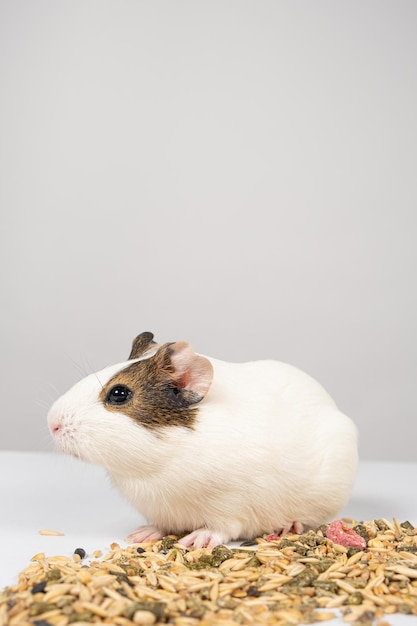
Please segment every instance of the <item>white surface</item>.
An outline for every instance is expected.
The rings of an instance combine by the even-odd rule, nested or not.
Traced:
[[[76,547],[83,547],[89,555],[97,548],[107,552],[111,543],[115,541],[125,546],[125,536],[143,522],[139,516],[111,485],[103,469],[59,454],[14,452],[2,451],[0,455],[0,501],[1,505],[0,524],[1,549],[0,564],[0,589],[17,581],[17,573],[26,566],[34,554],[44,551],[48,556],[60,554],[71,555]],[[417,463],[393,463],[361,462],[356,483],[350,502],[342,514],[359,521],[383,517],[387,519],[397,518],[401,522],[407,520],[417,525]],[[416,617],[397,615],[388,617],[392,626],[410,626],[416,623]],[[63,532],[65,536],[42,536],[38,534],[41,529],[51,529]]]

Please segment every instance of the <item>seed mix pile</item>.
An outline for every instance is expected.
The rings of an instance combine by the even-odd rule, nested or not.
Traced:
[[[65,556],[46,557],[43,553],[36,554],[27,568],[20,573],[18,583],[0,592],[0,626],[86,626],[97,623],[119,626],[172,624],[176,626],[230,626],[250,624],[288,626],[328,620],[341,613],[345,622],[352,624],[386,626],[389,622],[389,614],[400,613],[417,616],[417,529],[408,522],[388,521],[384,519],[357,524],[346,520],[346,532],[352,530],[365,539],[366,548],[340,546],[326,536],[327,526],[298,535],[290,534],[282,538],[272,536],[257,539],[255,547],[243,546],[233,549],[223,546],[212,549],[184,549],[173,537],[123,548],[114,542],[107,555],[93,554],[88,563],[83,549],[77,549],[71,559]]]

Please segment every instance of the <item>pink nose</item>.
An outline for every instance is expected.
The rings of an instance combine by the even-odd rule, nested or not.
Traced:
[[[52,425],[51,429],[54,434],[60,431],[61,429],[61,425],[60,423],[56,423]]]

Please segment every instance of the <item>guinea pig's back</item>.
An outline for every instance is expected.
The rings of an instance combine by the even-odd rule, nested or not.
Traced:
[[[286,363],[269,360],[240,363],[230,363],[209,358],[213,366],[214,375],[211,387],[202,405],[210,406],[214,409],[230,409],[235,408],[242,417],[247,412],[256,412],[262,421],[262,416],[284,417],[290,415],[303,415],[325,407],[336,408],[336,404],[331,397],[315,379],[299,369]]]
[[[211,389],[202,403],[201,424],[198,428],[203,440],[217,441],[218,449],[222,449],[224,462],[231,469],[244,454],[248,467],[263,468],[272,488],[276,480],[276,488],[298,484],[305,498],[310,491],[312,498],[328,497],[329,502],[343,500],[353,484],[357,467],[357,430],[353,421],[339,410],[332,398],[315,379],[293,366],[277,361],[262,361],[234,364],[213,360],[214,377]]]

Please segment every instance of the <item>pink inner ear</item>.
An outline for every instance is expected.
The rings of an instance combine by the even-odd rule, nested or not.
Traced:
[[[190,388],[190,385],[192,385],[192,379],[187,370],[180,378],[178,382],[180,387],[183,388]]]
[[[192,391],[203,397],[205,396],[211,384],[213,376],[213,369],[210,361],[206,358],[194,353],[190,345],[186,342],[177,342],[171,346],[171,363],[174,369],[174,374],[178,384],[182,388]]]

